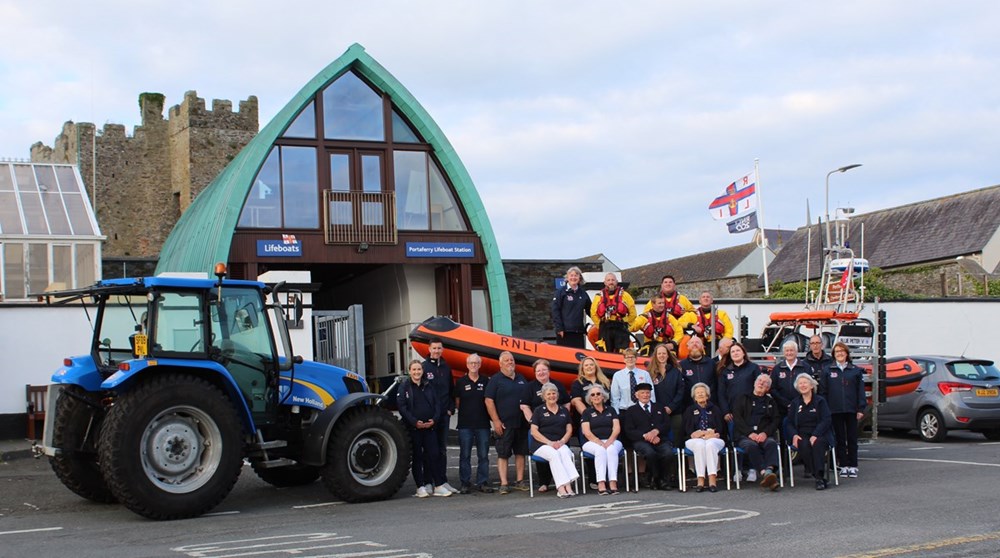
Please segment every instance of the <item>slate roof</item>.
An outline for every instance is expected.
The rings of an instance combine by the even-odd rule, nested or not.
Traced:
[[[768,246],[772,252],[777,253],[783,248],[785,243],[793,236],[796,231],[794,230],[780,229],[763,229],[768,242]]]
[[[677,283],[681,284],[727,277],[732,270],[757,248],[753,242],[732,247],[673,259],[622,270],[622,278],[634,287],[654,287],[660,284],[662,276],[669,273],[674,276]]]
[[[981,252],[1000,227],[1000,185],[878,211],[852,217],[848,244],[861,256],[862,223],[864,226],[864,257],[868,259],[873,267],[891,268],[943,260]],[[805,276],[805,258],[808,229],[812,228],[810,278],[817,278],[821,270],[822,259],[821,244],[826,232],[818,225],[800,228],[789,238],[769,267],[769,279],[790,282],[803,280]]]

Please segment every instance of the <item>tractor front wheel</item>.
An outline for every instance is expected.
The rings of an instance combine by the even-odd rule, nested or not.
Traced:
[[[408,475],[411,456],[410,438],[402,424],[394,415],[381,407],[373,405],[360,405],[346,411],[333,426],[327,450],[326,463],[321,474],[326,487],[338,497],[348,502],[364,502],[388,499],[398,491]]]

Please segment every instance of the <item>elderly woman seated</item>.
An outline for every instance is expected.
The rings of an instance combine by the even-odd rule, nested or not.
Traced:
[[[618,439],[621,430],[618,415],[608,404],[608,393],[600,384],[593,384],[586,389],[587,400],[590,405],[583,413],[581,419],[581,432],[585,442],[581,448],[594,456],[599,495],[619,494],[617,479],[619,458],[623,445]]]
[[[579,476],[574,463],[572,452],[567,444],[572,435],[572,426],[569,413],[566,408],[558,404],[559,392],[555,384],[548,382],[541,386],[541,393],[544,403],[534,410],[531,421],[531,438],[537,447],[532,454],[545,460],[549,463],[559,497],[564,498],[576,495],[572,485]]]
[[[708,490],[713,493],[717,491],[718,454],[726,446],[723,436],[728,429],[724,420],[722,410],[711,402],[711,390],[705,383],[697,383],[692,387],[691,394],[694,404],[687,408],[684,417],[684,429],[689,438],[684,446],[693,453],[697,478],[696,492],[702,492],[705,488],[706,474],[708,478]]]

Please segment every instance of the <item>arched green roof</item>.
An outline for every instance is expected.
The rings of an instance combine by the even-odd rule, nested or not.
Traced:
[[[364,77],[377,88],[389,95],[394,105],[413,125],[430,145],[443,170],[449,178],[474,230],[480,237],[487,261],[486,278],[491,304],[493,330],[499,333],[511,334],[511,320],[507,284],[497,244],[488,216],[472,180],[456,152],[442,131],[410,92],[358,44],[353,44],[348,50],[307,83],[259,133],[199,195],[183,214],[165,242],[155,272],[211,272],[216,262],[227,261],[233,234],[244,203],[256,175],[276,141],[299,113],[326,86],[351,68]]]

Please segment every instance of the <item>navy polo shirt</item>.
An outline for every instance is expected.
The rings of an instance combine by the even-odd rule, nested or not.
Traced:
[[[589,407],[585,410],[580,421],[589,423],[592,434],[603,440],[609,439],[613,431],[613,421],[619,417],[613,408],[606,405],[602,412],[598,412],[594,407]]]
[[[486,387],[489,382],[488,378],[482,375],[475,381],[471,380],[467,374],[455,382],[454,395],[459,403],[457,429],[485,429],[490,428],[490,422],[485,403],[485,397]]]
[[[486,386],[485,397],[494,401],[498,416],[507,428],[518,428],[524,426],[524,415],[520,408],[521,404],[527,404],[527,382],[524,377],[515,372],[513,378],[509,378],[501,372],[493,375]]]

